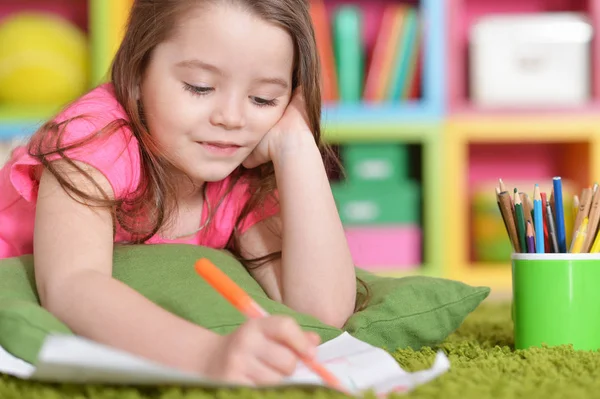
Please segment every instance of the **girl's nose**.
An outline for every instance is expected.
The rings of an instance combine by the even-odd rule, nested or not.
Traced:
[[[234,130],[243,128],[245,124],[244,106],[243,101],[235,96],[229,96],[221,101],[217,101],[211,115],[211,123],[216,126],[220,126],[228,130]]]

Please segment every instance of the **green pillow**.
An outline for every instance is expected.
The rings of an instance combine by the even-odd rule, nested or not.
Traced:
[[[290,315],[306,330],[318,332],[324,342],[341,334],[342,330],[327,325],[311,316],[297,312],[269,298],[244,267],[226,252],[198,246],[169,244],[156,245],[116,246],[114,254],[113,277],[127,284],[160,306],[197,324],[221,334],[228,334],[245,321],[244,317],[194,272],[194,262],[201,257],[208,257],[270,313]],[[370,287],[371,295],[367,308],[351,316],[344,329],[361,340],[391,350],[410,346],[415,349],[440,343],[461,324],[465,317],[489,295],[489,287],[472,287],[456,281],[426,277],[409,277],[398,279],[380,277],[357,269],[357,273]],[[35,287],[32,255],[0,260],[0,345],[12,354],[34,364],[46,334],[51,333],[71,333],[67,327],[40,306]]]

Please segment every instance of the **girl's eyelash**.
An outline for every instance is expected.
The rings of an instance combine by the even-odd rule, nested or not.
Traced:
[[[183,86],[184,90],[185,90],[196,96],[200,96],[207,95],[215,89],[211,87],[207,87],[195,86],[184,82]],[[262,98],[256,97],[250,97],[252,101],[256,106],[261,107],[271,107],[277,105],[277,99],[267,100]]]
[[[251,97],[253,102],[256,106],[261,107],[276,106],[277,104],[277,100],[273,99],[272,100],[268,100],[256,97]]]
[[[187,83],[184,83],[183,86],[184,89],[194,95],[199,95],[197,96],[205,95],[209,93],[214,89],[210,87],[202,87],[191,85]]]

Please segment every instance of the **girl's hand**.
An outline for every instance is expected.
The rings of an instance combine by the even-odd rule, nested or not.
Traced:
[[[253,168],[274,159],[278,152],[282,146],[282,142],[290,139],[294,135],[311,135],[306,111],[305,100],[301,89],[299,86],[294,92],[292,98],[280,120],[270,129],[250,155],[246,159],[242,165],[247,168]]]
[[[320,337],[312,332],[304,332],[294,320],[288,317],[278,316],[270,316],[265,318],[249,320],[234,332],[226,336],[219,336],[219,340],[207,359],[205,374],[209,377],[219,380],[252,385],[277,383],[294,372],[301,355],[312,357],[316,354],[316,347],[320,341]]]

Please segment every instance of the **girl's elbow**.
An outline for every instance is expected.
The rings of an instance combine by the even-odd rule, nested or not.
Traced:
[[[341,314],[337,313],[339,314],[333,314],[329,315],[329,314],[321,316],[320,319],[323,323],[333,327],[336,328],[340,329],[345,325],[347,321],[350,316],[350,314]]]
[[[344,305],[337,306],[330,309],[320,309],[320,313],[317,317],[324,323],[331,326],[339,329],[343,327],[352,315],[354,311],[354,303],[352,306],[348,306]]]

